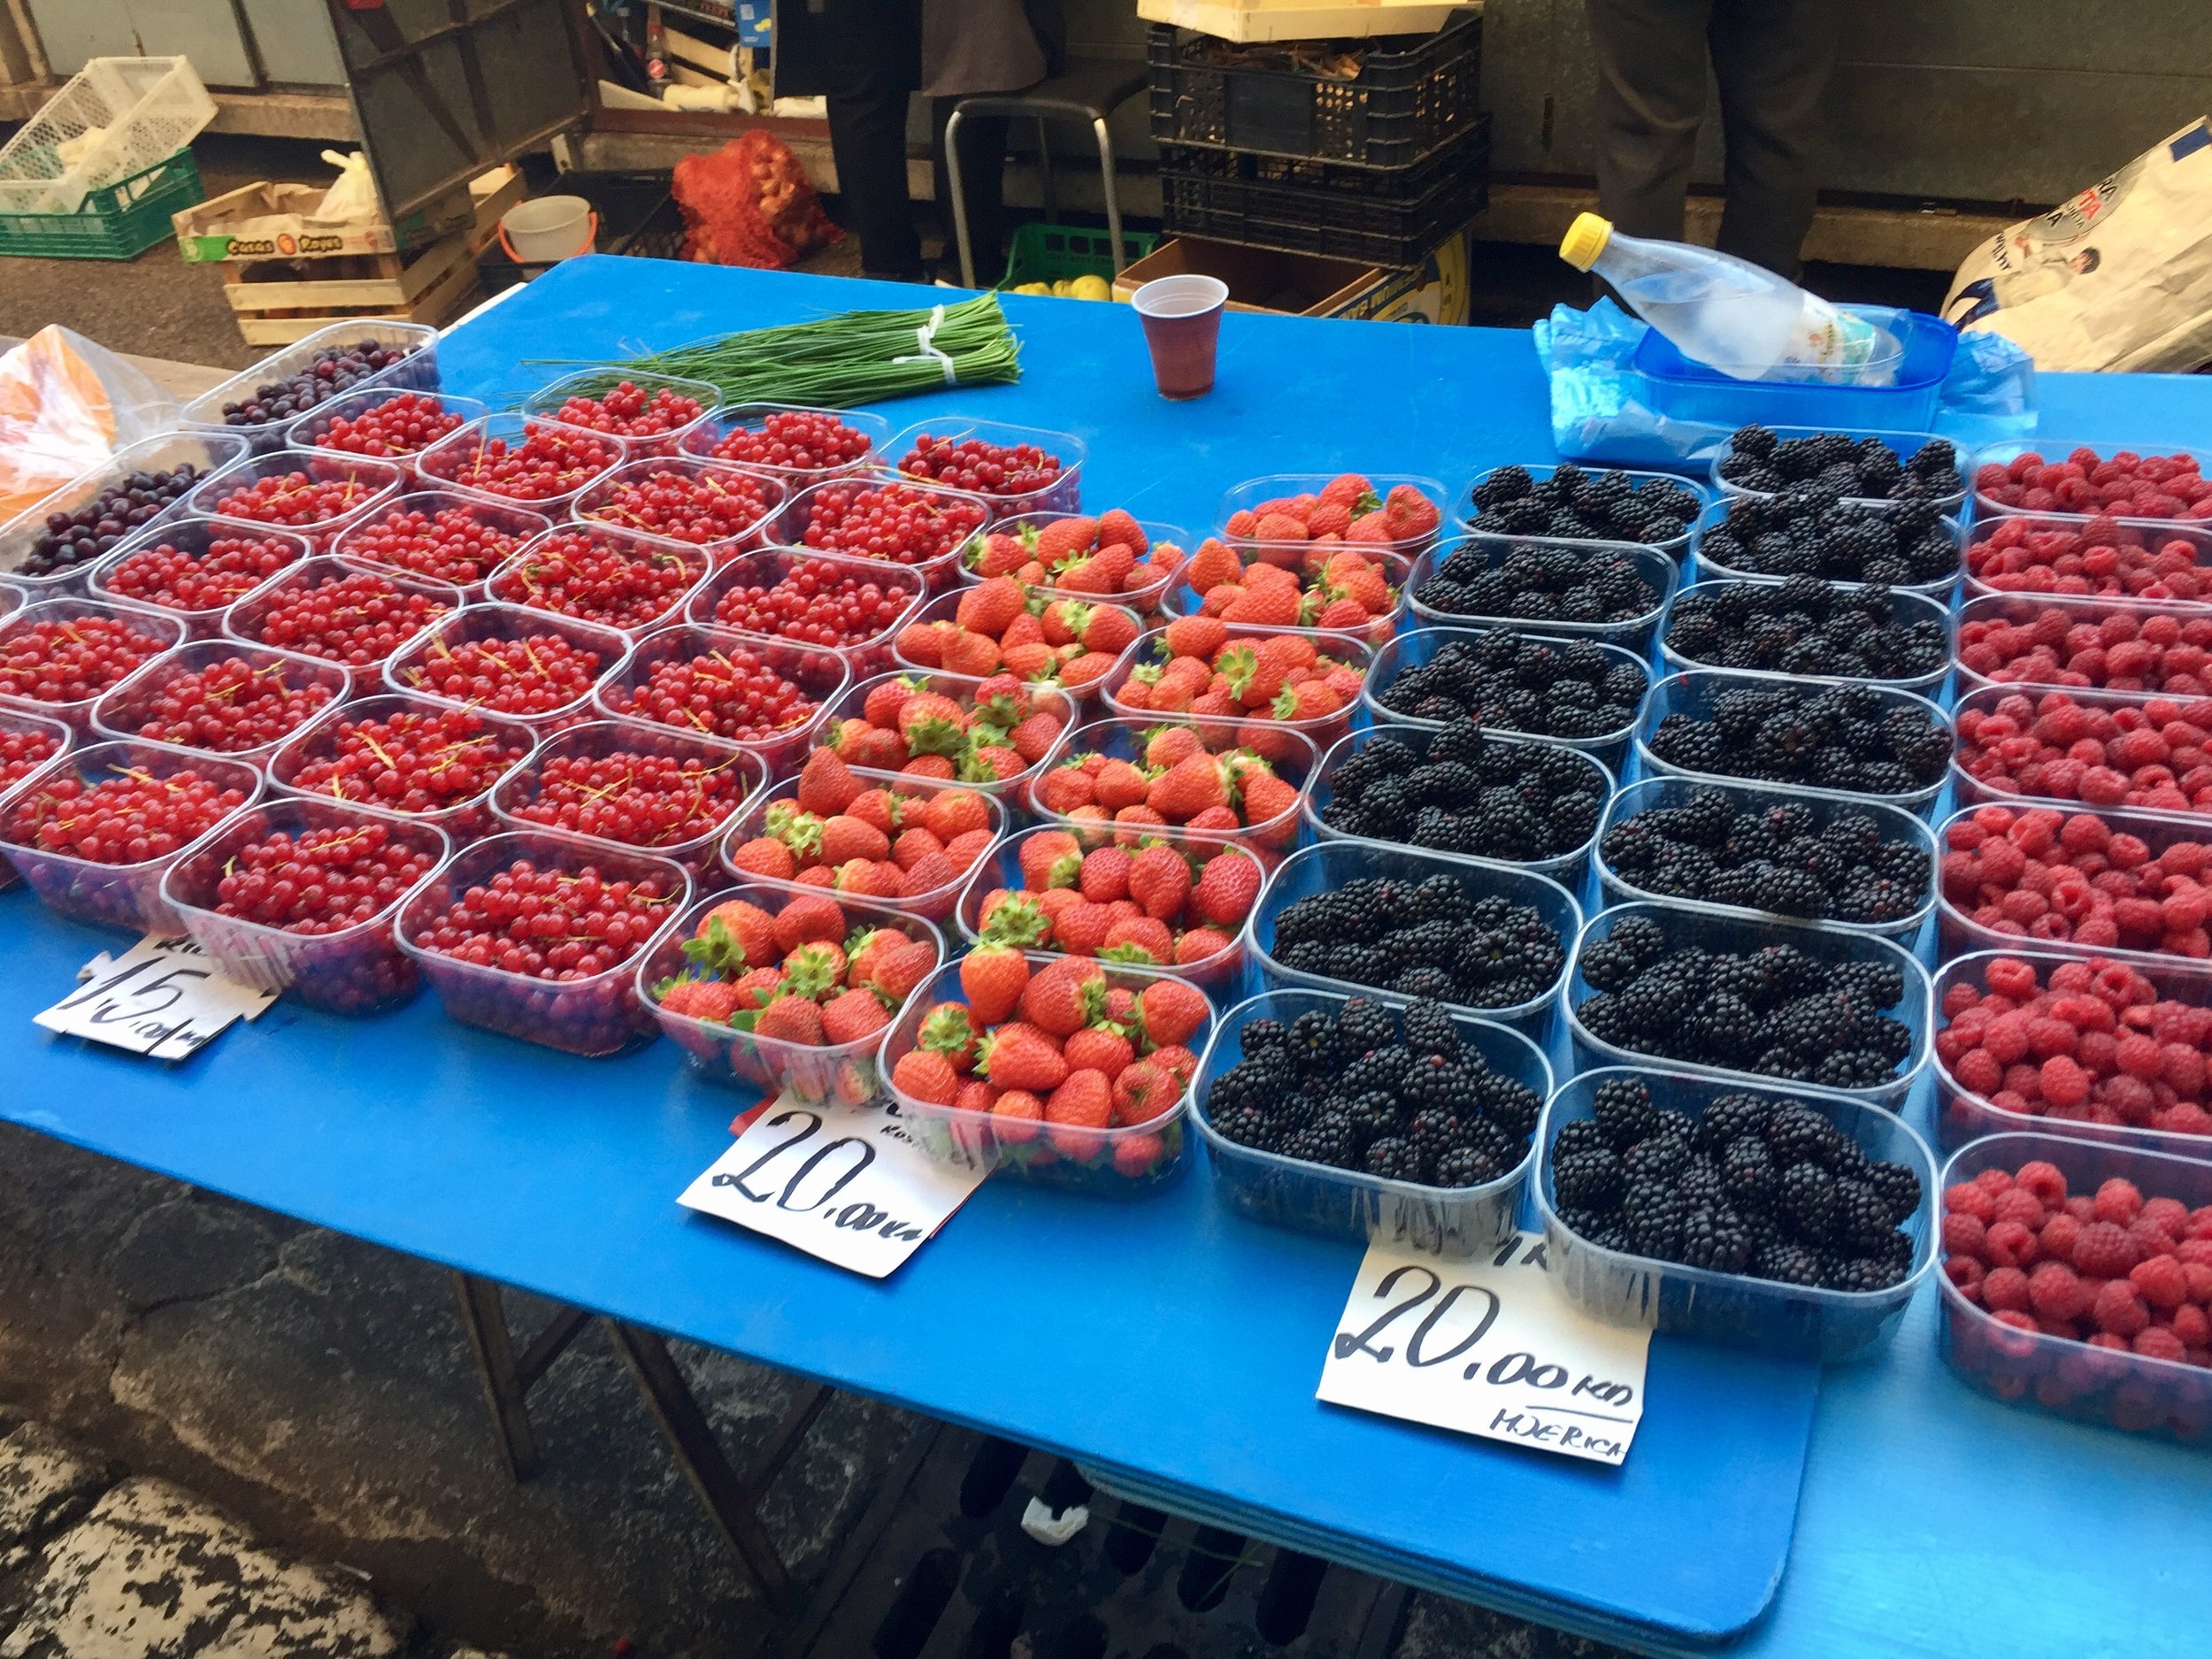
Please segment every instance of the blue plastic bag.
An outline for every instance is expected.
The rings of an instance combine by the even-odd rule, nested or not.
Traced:
[[[1647,326],[1605,297],[1585,311],[1561,305],[1532,329],[1537,354],[1548,376],[1554,443],[1561,456],[1615,465],[1701,472],[1724,444],[1732,427],[1670,419],[1654,407],[1647,378],[1632,365]],[[2023,349],[2000,335],[1976,331],[1963,334],[1941,390],[1932,429],[1966,449],[2033,434],[2037,420],[2033,362]]]

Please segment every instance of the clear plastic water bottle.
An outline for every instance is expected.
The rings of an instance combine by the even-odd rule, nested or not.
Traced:
[[[1755,265],[1707,248],[1622,234],[1606,219],[1586,212],[1578,216],[1561,243],[1560,256],[1580,270],[1597,272],[1636,313],[1691,358],[1737,379],[1880,384],[1893,375],[1901,348],[1888,332]]]

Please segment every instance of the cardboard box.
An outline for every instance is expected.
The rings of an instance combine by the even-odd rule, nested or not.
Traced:
[[[525,196],[524,182],[517,168],[506,165],[488,171],[430,209],[416,212],[396,227],[382,220],[327,221],[311,217],[327,186],[262,181],[246,186],[175,214],[173,222],[182,257],[188,262],[216,263],[325,258],[399,254],[425,247],[458,230],[473,227],[487,240],[499,216]]]
[[[1417,270],[1387,270],[1309,255],[1297,255],[1192,237],[1169,238],[1144,258],[1129,265],[1114,280],[1116,298],[1127,301],[1144,282],[1166,275],[1194,273],[1215,276],[1229,287],[1228,310],[1361,319],[1464,323],[1468,309],[1465,242],[1463,234],[1453,236]]]

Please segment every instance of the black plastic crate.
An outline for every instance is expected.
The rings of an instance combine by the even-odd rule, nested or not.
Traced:
[[[1463,135],[1479,118],[1482,42],[1480,13],[1469,11],[1432,35],[1379,37],[1371,41],[1240,46],[1161,23],[1149,29],[1150,127],[1156,140],[1376,168],[1408,167]],[[1350,53],[1359,56],[1358,74],[1348,79],[1324,73],[1332,61]]]
[[[1163,144],[1159,161],[1164,219],[1170,232],[1294,253],[1306,253],[1384,266],[1415,267],[1486,206],[1490,147],[1486,114],[1453,143],[1413,167],[1394,171]]]

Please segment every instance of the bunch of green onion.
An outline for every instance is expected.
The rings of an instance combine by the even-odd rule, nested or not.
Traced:
[[[733,334],[631,359],[626,368],[703,380],[714,385],[729,403],[770,401],[826,407],[845,407],[944,388],[1018,380],[1018,346],[995,295],[987,295],[932,310],[844,312],[815,321]]]

